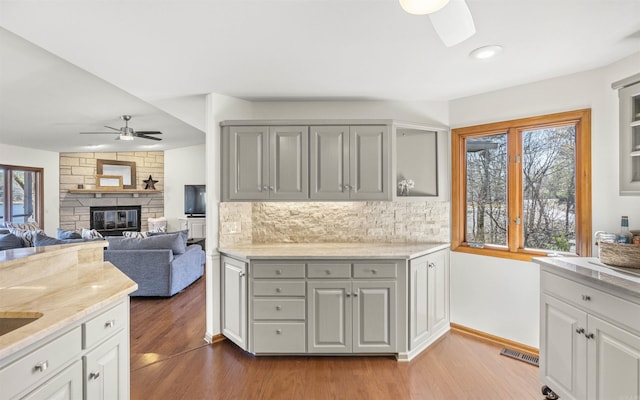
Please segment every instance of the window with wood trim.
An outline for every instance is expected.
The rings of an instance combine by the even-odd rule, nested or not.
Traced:
[[[590,109],[580,110],[461,128],[452,130],[452,249],[457,251],[524,260],[553,253],[584,256],[591,256],[591,126]]]
[[[30,167],[5,165],[0,164],[0,226],[4,226],[5,222],[25,223],[33,221],[37,222],[41,228],[44,226],[43,215],[43,169]]]

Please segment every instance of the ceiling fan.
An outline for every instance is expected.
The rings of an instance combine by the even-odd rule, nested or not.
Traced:
[[[80,134],[120,134],[115,140],[121,140],[130,141],[136,138],[141,138],[153,140],[157,141],[161,141],[163,139],[152,136],[147,135],[159,135],[163,133],[159,131],[136,131],[132,128],[128,127],[128,123],[132,116],[130,115],[121,115],[119,118],[126,122],[124,127],[116,128],[108,126],[103,126],[106,128],[111,129],[115,132],[80,132]]]
[[[406,12],[416,15],[429,15],[430,19],[435,30],[445,45],[445,46],[450,47],[460,43],[475,34],[475,25],[469,8],[465,0],[399,0],[402,7]]]

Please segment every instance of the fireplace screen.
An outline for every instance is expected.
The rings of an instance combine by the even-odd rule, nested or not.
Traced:
[[[91,217],[90,224],[90,229],[95,229],[103,235],[111,236],[120,235],[125,231],[140,231],[141,224],[140,219],[141,206],[118,206],[116,207],[90,207],[90,213]]]

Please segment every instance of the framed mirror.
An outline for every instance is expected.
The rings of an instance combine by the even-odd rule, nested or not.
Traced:
[[[96,189],[123,189],[123,177],[119,175],[96,175]]]
[[[122,176],[122,189],[136,189],[136,166],[135,162],[111,160],[105,160],[97,159],[97,175]]]

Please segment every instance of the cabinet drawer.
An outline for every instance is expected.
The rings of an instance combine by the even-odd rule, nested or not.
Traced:
[[[253,281],[253,296],[305,296],[305,281]]]
[[[598,314],[613,323],[626,326],[640,333],[640,318],[636,318],[640,313],[640,305],[630,302],[626,300],[568,279],[556,275],[548,272],[542,271],[541,276],[541,289],[555,297],[562,299],[574,304],[588,312]]]
[[[128,314],[129,312],[128,303],[125,302],[114,307],[104,312],[83,324],[83,348],[86,349],[93,346],[126,326],[128,322]]]
[[[272,320],[293,319],[305,319],[305,299],[253,299],[253,315],[254,319]]]
[[[353,277],[356,278],[396,278],[396,264],[392,263],[381,263],[375,264],[371,263],[354,264]]]
[[[349,278],[351,275],[351,264],[309,264],[307,268],[307,276],[310,278]]]
[[[304,278],[305,274],[305,264],[303,263],[290,264],[270,263],[257,263],[253,265],[252,272],[254,278]]]
[[[59,371],[60,367],[74,358],[78,358],[81,351],[81,342],[82,338],[80,326],[59,337],[58,337],[0,370],[0,382],[2,382],[2,398],[11,398],[20,392],[40,381],[50,378],[55,373]]]
[[[306,352],[306,341],[305,337],[306,331],[305,323],[300,322],[298,323],[253,323],[254,353],[302,353]]]

